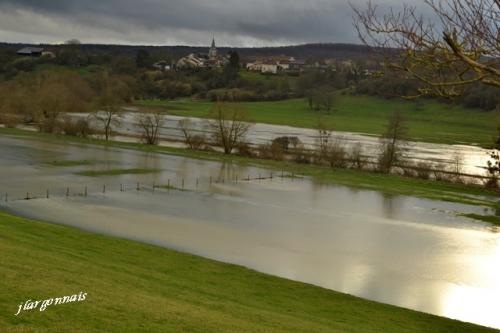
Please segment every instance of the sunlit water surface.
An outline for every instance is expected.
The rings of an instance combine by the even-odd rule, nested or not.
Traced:
[[[8,202],[3,201],[0,206],[21,215],[159,245],[249,267],[260,271],[391,304],[470,322],[500,328],[500,236],[491,226],[456,216],[460,213],[485,213],[484,208],[398,196],[340,186],[325,186],[306,179],[281,178],[279,173],[273,175],[273,179],[252,179],[271,175],[269,170],[105,147],[57,144],[2,136],[0,140],[0,191],[8,193]],[[153,174],[94,177],[79,176],[74,173],[85,170],[104,170],[119,168],[155,168],[161,171]],[[93,164],[69,167],[54,167],[53,161],[88,160]],[[152,190],[152,184],[182,187],[183,178],[185,191],[160,189]],[[41,198],[34,200],[17,200],[28,196]],[[85,185],[89,196],[83,196]],[[49,199],[44,198],[49,188]]]

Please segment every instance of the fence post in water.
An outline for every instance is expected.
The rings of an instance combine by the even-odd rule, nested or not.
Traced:
[[[270,178],[272,182],[273,179],[273,174],[271,171]]]
[[[235,182],[238,183],[238,174],[236,174],[235,178]]]
[[[210,176],[210,182],[209,180],[210,183],[210,187],[212,184],[212,176]]]
[[[141,183],[137,182],[136,190],[139,191],[140,191],[140,184]]]
[[[155,190],[156,185],[154,181],[153,184],[152,191],[154,194]]]
[[[196,181],[196,188],[198,188],[199,183],[199,179],[197,176]]]
[[[103,194],[107,193],[106,192],[106,185],[103,185]]]
[[[49,191],[47,188],[46,193],[46,198],[49,199]]]
[[[66,192],[66,197],[69,197],[69,190],[70,192],[69,187],[67,187]]]
[[[6,192],[5,197],[5,202],[8,202],[8,192]]]
[[[30,200],[29,192],[27,192],[26,196],[26,200]]]
[[[184,182],[185,182],[183,177],[182,180],[182,190],[184,190]]]
[[[120,192],[123,192],[123,184],[120,184]]]

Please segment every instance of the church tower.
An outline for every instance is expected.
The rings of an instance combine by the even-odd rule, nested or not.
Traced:
[[[215,43],[215,39],[213,38],[212,42],[208,55],[211,60],[215,60],[217,57],[217,49]]]

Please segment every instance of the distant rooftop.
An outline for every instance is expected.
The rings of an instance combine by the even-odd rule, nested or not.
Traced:
[[[22,55],[28,55],[37,54],[41,54],[44,50],[43,48],[31,47],[26,47],[22,49],[18,51],[17,50],[17,54]]]

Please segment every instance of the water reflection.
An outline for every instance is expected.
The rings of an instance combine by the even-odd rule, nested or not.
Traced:
[[[494,310],[500,308],[500,235],[492,232],[487,225],[458,217],[456,213],[483,213],[483,208],[378,193],[341,186],[327,186],[304,179],[275,178],[264,180],[241,181],[249,176],[269,175],[270,171],[258,168],[117,149],[88,146],[65,145],[0,137],[1,170],[0,187],[23,196],[27,190],[70,187],[81,190],[85,186],[89,187],[89,198],[74,196],[66,199],[63,191],[48,200],[15,201],[3,206],[18,214],[168,247],[228,262],[239,264],[265,272],[388,303],[458,319],[500,328],[500,317],[495,315]],[[92,178],[75,175],[77,171],[109,168],[159,168],[161,173],[142,175],[126,175]],[[120,184],[134,184],[138,181],[144,184],[166,184],[168,180],[179,182],[184,178],[187,191],[150,190],[135,191],[133,185],[122,192],[118,190]],[[51,167],[49,161],[94,159],[97,164],[60,168]],[[109,190],[104,197],[99,190],[104,182]],[[200,186],[195,187],[196,178]]]
[[[457,162],[457,156],[463,172],[474,175],[486,175],[485,167],[489,158],[489,151],[475,146],[467,145],[455,145],[409,142],[406,148],[409,156],[416,162],[420,161],[438,163],[453,169]],[[253,126],[247,138],[249,143],[255,145],[265,144],[280,136],[297,136],[309,149],[316,146],[317,133],[314,129],[300,128],[286,126],[263,124],[259,123]],[[380,150],[378,137],[346,132],[337,132],[334,136],[342,141],[348,150],[358,144],[362,145],[364,153],[371,157],[376,157]],[[169,115],[166,119],[165,125],[160,129],[161,138],[176,141],[183,141],[183,134],[179,129],[178,122],[185,118]],[[140,129],[135,123],[135,113],[125,113],[123,120],[124,125],[120,128],[114,129],[119,133],[134,136],[140,135]],[[207,134],[205,126],[206,120],[197,118],[190,118],[194,132]],[[74,114],[74,116],[86,116],[81,114]]]

